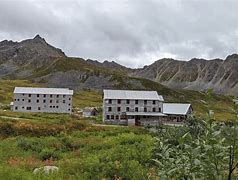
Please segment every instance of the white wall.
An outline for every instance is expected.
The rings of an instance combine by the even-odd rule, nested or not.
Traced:
[[[13,107],[13,111],[18,112],[38,112],[57,113],[71,113],[72,111],[72,95],[57,95],[52,95],[52,97],[48,94],[47,93],[45,98],[43,94],[39,94],[39,97],[37,97],[37,94],[31,94],[31,97],[29,97],[29,94],[14,94],[14,98],[13,100],[14,104]],[[27,107],[31,107],[31,110],[27,110]],[[28,102],[29,99],[32,102]],[[44,103],[43,101],[45,100],[46,102]],[[36,101],[39,100],[39,102]],[[49,101],[53,100],[52,101],[52,102]],[[40,109],[40,110],[38,109],[39,107]],[[64,102],[65,100],[65,104]]]

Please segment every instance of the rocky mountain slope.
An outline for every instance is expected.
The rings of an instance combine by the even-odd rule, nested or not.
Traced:
[[[196,59],[192,59],[189,61],[181,61],[170,59],[163,59],[159,60],[152,64],[141,69],[138,69],[131,75],[146,78],[158,82],[171,88],[180,89],[184,89],[204,91],[210,88],[214,89],[215,92],[223,94],[235,95],[238,96],[238,54],[234,54],[229,56],[225,60],[217,59],[212,60]]]
[[[72,58],[68,57],[59,49],[53,47],[47,43],[44,39],[38,35],[32,39],[25,40],[20,42],[7,41],[7,40],[0,42],[0,79],[23,79],[30,80],[37,83],[43,83],[50,87],[68,87],[76,90],[79,89],[92,89],[115,88],[125,88],[146,89],[147,87],[143,84],[145,80],[139,78],[127,77],[126,71],[130,68],[125,68],[117,63],[105,61],[103,64],[96,61],[89,60],[87,61],[81,58]]]
[[[238,54],[229,55],[225,60],[217,59],[212,60],[196,59],[192,59],[189,61],[180,61],[172,59],[161,59],[150,65],[139,69],[133,69],[125,67],[113,61],[105,61],[101,63],[95,60],[85,60],[81,58],[71,58],[66,56],[63,51],[50,45],[41,37],[38,34],[36,37],[19,42],[8,41],[6,40],[0,42],[0,79],[28,79],[34,82],[38,82],[45,83],[49,86],[60,87],[69,87],[75,89],[85,89],[120,88],[145,89],[149,86],[153,87],[160,83],[166,86],[158,85],[166,89],[167,86],[173,89],[185,89],[203,91],[212,88],[218,93],[233,95],[238,96]]]

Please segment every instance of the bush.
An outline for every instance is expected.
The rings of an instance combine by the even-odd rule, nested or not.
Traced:
[[[42,150],[39,155],[41,160],[43,161],[52,159],[53,160],[59,160],[61,156],[59,152],[54,150],[55,149],[52,149],[46,148]]]

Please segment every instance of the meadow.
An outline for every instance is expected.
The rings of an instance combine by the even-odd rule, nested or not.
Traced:
[[[45,86],[41,84],[33,84],[29,81],[15,80],[2,80],[0,83],[0,112],[0,175],[1,179],[80,179],[133,179],[137,180],[152,179],[158,179],[157,164],[152,160],[155,154],[154,151],[157,135],[141,127],[105,126],[101,125],[101,115],[95,118],[97,124],[91,124],[91,119],[86,119],[75,115],[35,113],[14,113],[8,110],[7,104],[9,104],[12,98],[12,92],[15,86]],[[101,101],[102,91],[79,91],[75,93],[73,103],[74,108],[82,108],[88,106],[101,106],[102,100]],[[231,97],[216,95],[212,95],[212,104],[214,108],[215,115],[220,118],[219,120],[233,119],[234,115],[229,108],[232,106]],[[194,110],[196,114],[206,116],[207,106],[200,102],[201,98],[205,100],[205,94],[192,92],[185,95],[193,102]],[[48,175],[40,174],[33,174],[33,169],[47,165],[53,165],[59,167],[59,172]],[[172,131],[177,133],[177,130]]]

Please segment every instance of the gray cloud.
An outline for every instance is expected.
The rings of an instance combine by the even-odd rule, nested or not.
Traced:
[[[114,60],[124,65],[135,67],[143,66],[163,57],[171,57],[184,60],[190,59],[194,57],[211,58],[224,58],[229,54],[238,52],[238,18],[237,14],[238,4],[237,0],[213,0],[209,1],[201,0],[122,0],[118,1],[112,0],[57,0],[9,0],[0,0],[0,40],[9,39],[20,41],[20,40],[33,37],[34,35],[39,34],[43,37],[51,44],[62,49],[69,56],[74,56],[102,60]]]

